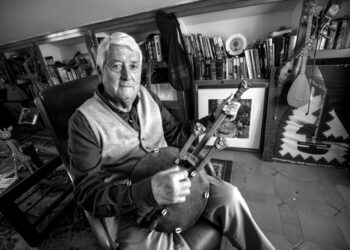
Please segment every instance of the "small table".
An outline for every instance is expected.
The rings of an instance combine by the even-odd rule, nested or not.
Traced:
[[[70,212],[74,210],[75,204],[72,195],[73,191],[73,187],[65,171],[62,167],[62,159],[58,156],[41,167],[32,174],[27,174],[23,176],[19,175],[18,179],[4,191],[0,195],[0,211],[4,216],[31,247],[38,246],[48,235]],[[40,214],[33,215],[32,211],[42,205],[45,201],[45,208],[41,209]],[[53,179],[58,176],[62,179],[68,178],[63,183]]]

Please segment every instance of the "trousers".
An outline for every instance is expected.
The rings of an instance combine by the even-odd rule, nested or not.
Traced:
[[[231,184],[214,177],[208,176],[210,185],[210,195],[208,199],[206,207],[203,212],[202,216],[216,225],[221,228],[223,233],[231,243],[235,247],[240,250],[276,250],[261,230],[252,216],[247,204],[238,189],[238,188]],[[181,236],[181,234],[169,233],[165,233],[140,227],[135,220],[131,220],[129,216],[123,216],[116,218],[110,218],[107,222],[107,226],[112,236],[115,236],[115,239],[121,249],[132,250],[137,250],[141,249],[150,250],[191,250],[186,242]]]

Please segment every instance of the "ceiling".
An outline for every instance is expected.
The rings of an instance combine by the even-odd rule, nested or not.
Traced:
[[[87,24],[129,15],[183,3],[198,1],[196,0],[148,0],[144,1],[136,0],[79,0],[0,0],[0,45],[9,43],[41,35],[65,30],[78,27]]]

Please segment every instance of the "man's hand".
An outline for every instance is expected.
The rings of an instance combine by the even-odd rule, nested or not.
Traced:
[[[155,199],[159,205],[164,205],[168,204],[181,203],[186,201],[186,197],[190,194],[191,183],[188,177],[188,173],[186,170],[182,170],[177,166],[172,168],[159,172],[152,177],[151,181],[152,191]]]

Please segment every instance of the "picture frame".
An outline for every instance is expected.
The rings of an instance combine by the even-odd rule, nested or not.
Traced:
[[[260,150],[262,145],[264,132],[263,129],[264,119],[266,111],[266,101],[268,82],[264,81],[259,81],[261,82],[251,84],[250,88],[244,92],[239,101],[241,106],[234,121],[231,121],[227,118],[223,123],[218,131],[221,136],[225,137],[229,148],[253,150]],[[208,115],[214,111],[220,104],[224,100],[232,93],[236,93],[239,87],[239,83],[225,84],[197,84],[196,89],[196,117],[201,118]],[[209,146],[213,145],[216,137],[212,137],[207,144]]]
[[[19,116],[18,124],[23,124],[36,125],[39,115],[39,110],[36,108],[22,108],[21,111],[20,118]]]

